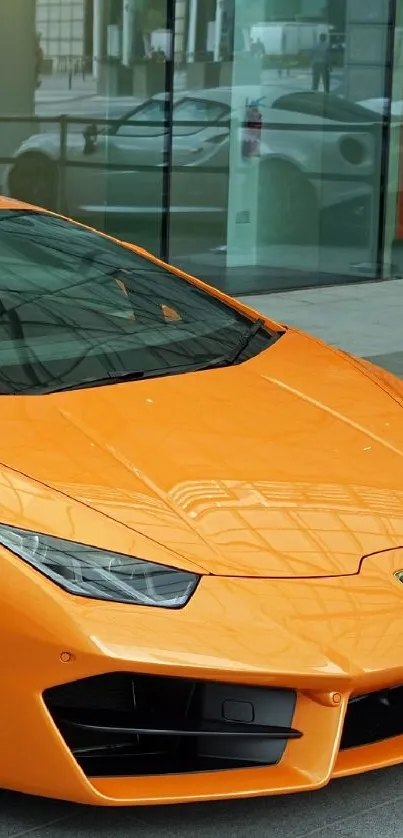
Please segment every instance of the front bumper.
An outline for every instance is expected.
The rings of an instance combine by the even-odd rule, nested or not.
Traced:
[[[403,685],[403,587],[394,574],[403,568],[403,549],[365,559],[358,576],[312,580],[264,580],[204,578],[187,608],[174,612],[77,600],[54,589],[19,562],[7,577],[7,585],[15,591],[15,574],[19,575],[20,616],[14,605],[3,620],[9,634],[1,650],[2,678],[2,712],[0,722],[0,786],[20,791],[98,805],[126,805],[185,802],[294,792],[323,787],[331,778],[403,762],[403,737],[397,727],[382,740],[340,750],[349,699]],[[75,758],[44,700],[45,690],[107,673],[129,673],[209,682],[295,691],[296,701],[289,727],[302,733],[301,738],[290,738],[275,764],[225,770],[144,776],[88,776]],[[5,603],[13,598],[4,592]]]

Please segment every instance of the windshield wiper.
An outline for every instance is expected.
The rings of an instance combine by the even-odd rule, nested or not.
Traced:
[[[94,378],[84,379],[78,383],[60,386],[47,391],[45,395],[67,392],[81,389],[92,388],[149,379],[153,378],[164,377],[222,367],[228,364],[227,359],[223,356],[219,357],[194,364],[189,364],[152,370],[114,372],[99,378]]]
[[[233,350],[227,357],[226,362],[228,366],[234,365],[250,343],[253,338],[261,329],[265,327],[265,321],[262,317],[257,320],[252,322],[252,323],[243,334]]]
[[[250,342],[260,329],[265,327],[265,321],[262,317],[255,321],[244,331],[232,352],[228,355],[216,357],[202,362],[184,364],[182,365],[151,370],[121,371],[112,372],[99,378],[88,378],[74,384],[63,385],[47,391],[47,395],[72,391],[81,389],[108,386],[120,383],[125,383],[148,379],[188,373],[234,365],[248,346]]]

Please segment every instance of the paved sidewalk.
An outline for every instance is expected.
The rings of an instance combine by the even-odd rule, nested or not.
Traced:
[[[367,282],[338,286],[263,295],[243,296],[242,300],[276,320],[296,326],[318,337],[331,344],[372,360],[377,363],[403,375],[403,279],[381,282]]]
[[[127,111],[143,101],[133,96],[102,96],[97,94],[95,79],[89,76],[85,80],[80,76],[74,76],[71,90],[68,86],[68,74],[61,74],[55,76],[44,78],[42,85],[36,92],[35,101],[35,111],[37,116],[58,116],[63,114],[104,118],[118,118]]]
[[[85,79],[79,74],[73,76],[71,90],[69,87],[69,77],[68,73],[61,73],[50,76],[43,76],[41,80],[41,85],[36,92],[36,101],[39,102],[57,101],[80,98],[89,97],[96,95],[96,80],[91,76],[87,76]]]

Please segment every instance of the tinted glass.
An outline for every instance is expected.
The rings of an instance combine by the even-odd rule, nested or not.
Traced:
[[[135,252],[98,234],[64,220],[38,213],[3,212],[0,217],[0,393],[31,393],[44,392],[129,373],[160,374],[191,370],[197,365],[208,365],[223,357],[229,357],[251,323],[244,316],[196,286]],[[255,353],[268,345],[271,336],[265,332],[249,349]]]

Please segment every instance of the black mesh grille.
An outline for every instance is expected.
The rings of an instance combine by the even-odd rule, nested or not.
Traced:
[[[374,743],[398,736],[403,734],[403,686],[355,697],[350,700],[347,711],[341,745],[341,749],[348,749]]]
[[[44,701],[64,739],[87,776],[136,776],[191,772],[276,764],[281,759],[288,739],[298,738],[302,735],[291,727],[296,701],[295,691],[196,681],[184,679],[123,673],[114,673],[90,678],[49,689],[44,694]]]

